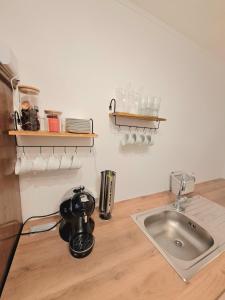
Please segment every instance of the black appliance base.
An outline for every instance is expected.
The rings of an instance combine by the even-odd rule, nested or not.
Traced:
[[[83,258],[87,256],[91,253],[94,246],[95,241],[94,236],[90,233],[79,233],[81,234],[76,234],[71,240],[69,244],[69,249],[72,256],[76,258]]]
[[[99,216],[101,219],[106,220],[110,220],[112,217],[111,213],[100,213]]]

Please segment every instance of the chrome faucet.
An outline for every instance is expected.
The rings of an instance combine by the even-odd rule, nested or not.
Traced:
[[[182,208],[181,201],[183,197],[181,195],[184,190],[185,192],[186,186],[185,176],[183,174],[181,177],[181,181],[179,190],[177,196],[176,194],[176,199],[174,205],[175,210],[178,212],[184,211],[185,210],[183,206]]]

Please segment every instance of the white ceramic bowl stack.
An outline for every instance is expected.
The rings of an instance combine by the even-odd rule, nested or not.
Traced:
[[[90,120],[82,119],[66,118],[65,121],[65,129],[67,132],[74,133],[91,133],[91,127]]]

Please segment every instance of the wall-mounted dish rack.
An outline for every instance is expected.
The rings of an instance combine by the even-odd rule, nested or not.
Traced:
[[[108,114],[113,117],[114,117],[114,124],[120,128],[121,127],[136,128],[136,129],[140,128],[144,130],[147,129],[151,130],[155,130],[159,129],[160,123],[162,121],[167,121],[165,120],[167,119],[156,116],[145,115],[137,114],[133,114],[125,112],[117,112],[116,109],[116,99],[112,98],[110,102],[109,109],[111,112],[113,109],[113,112]],[[156,125],[152,126],[145,126],[133,125],[129,125],[120,123],[119,124],[117,119],[118,117],[121,118],[125,118],[137,120],[142,120],[156,123]]]

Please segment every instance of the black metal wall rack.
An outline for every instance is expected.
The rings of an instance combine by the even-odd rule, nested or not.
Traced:
[[[155,130],[155,131],[159,129],[160,123],[162,121],[166,121],[166,119],[161,117],[145,115],[137,114],[132,114],[124,112],[117,112],[116,109],[116,104],[117,106],[116,99],[115,98],[111,99],[109,106],[109,110],[114,112],[110,113],[110,115],[114,118],[114,122],[115,126],[122,127],[127,127],[131,129],[132,128],[147,130]],[[123,118],[134,119],[139,120],[152,122],[157,125],[151,126],[147,126],[133,125],[129,125],[121,123],[119,123],[117,118]]]

